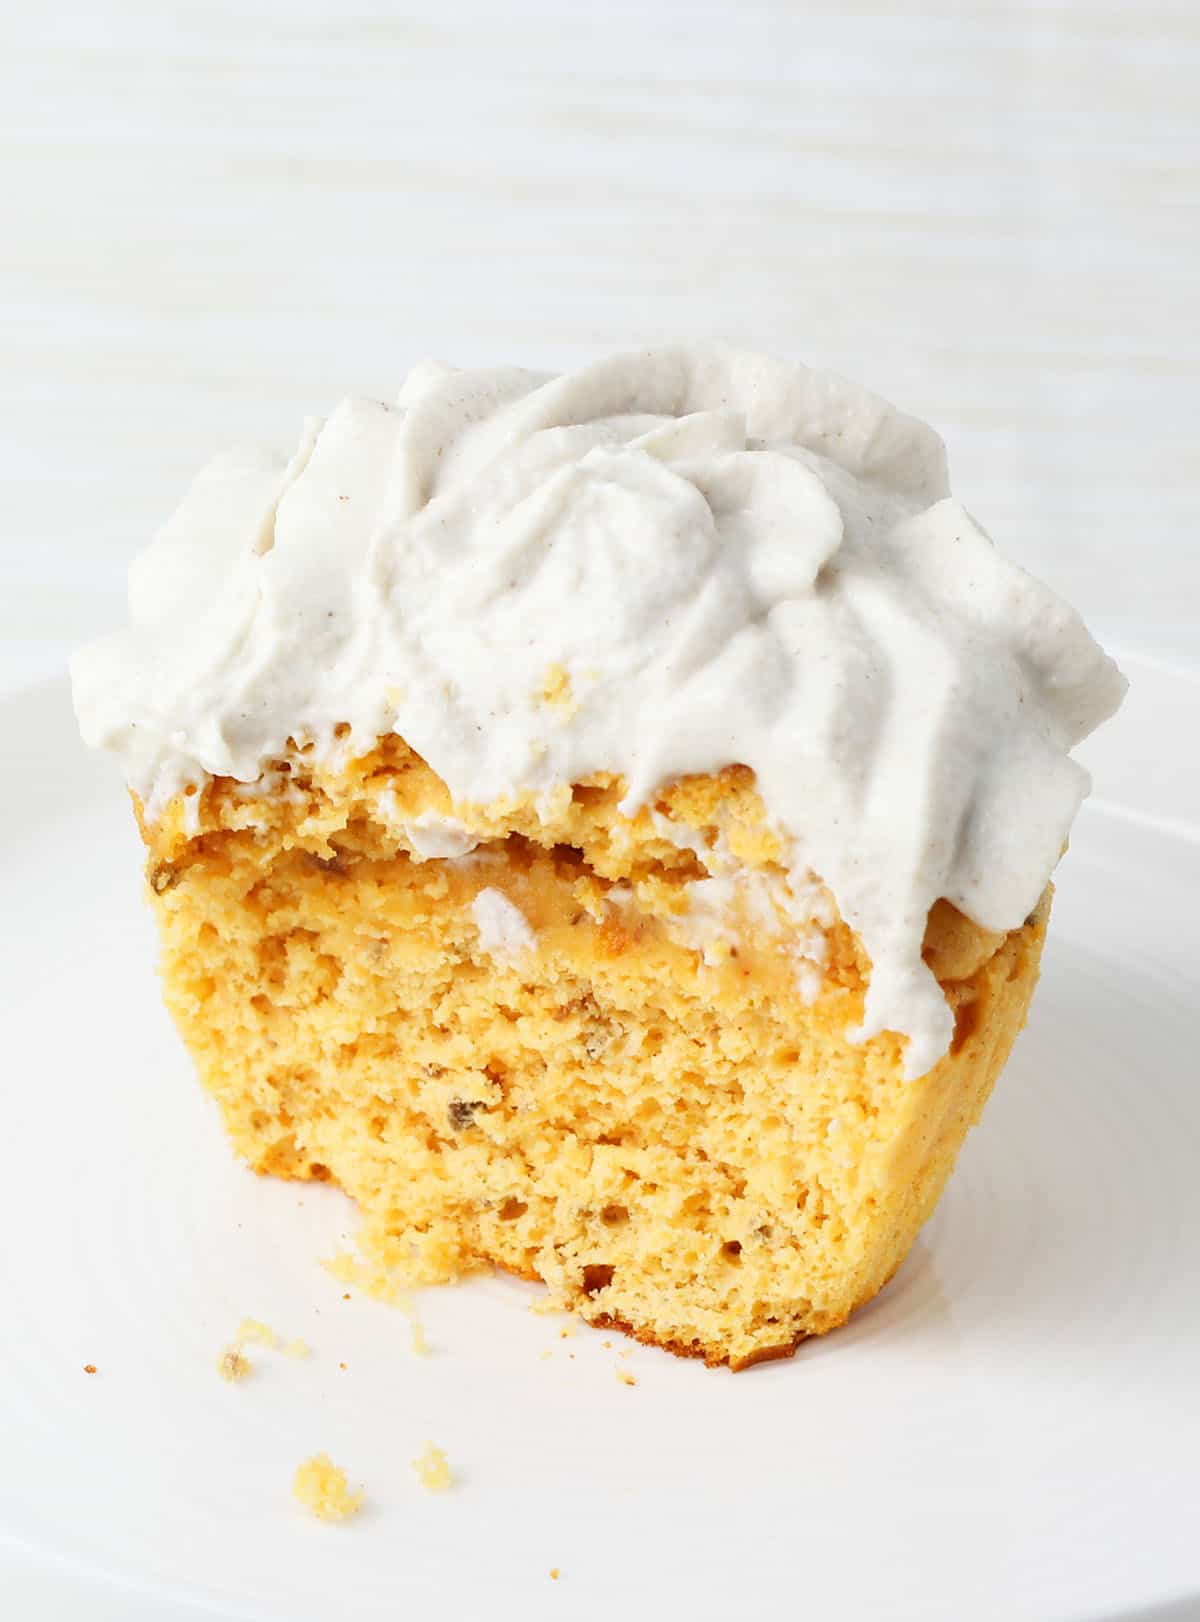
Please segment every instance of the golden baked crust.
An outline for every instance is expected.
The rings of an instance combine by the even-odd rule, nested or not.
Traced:
[[[746,868],[782,884],[781,848],[746,768],[678,781],[633,820],[620,816],[621,781],[600,775],[540,802],[453,806],[444,784],[398,739],[385,739],[369,756],[319,771],[299,749],[252,789],[222,779],[177,800],[145,835],[150,896],[161,927],[165,997],[238,1149],[260,1172],[337,1181],[361,1206],[363,1247],[409,1282],[432,1282],[490,1262],[546,1283],[562,1306],[674,1352],[744,1369],[839,1325],[893,1274],[934,1204],[1023,1022],[1036,979],[1050,892],[1024,927],[1004,937],[981,931],[944,902],[931,911],[924,952],[956,1014],[952,1051],[919,1081],[901,1078],[902,1040],[888,1033],[856,1046],[843,1033],[860,1019],[869,965],[853,932],[834,917],[820,996],[805,1004],[789,940],[744,918],[741,942],[706,962],[673,929],[717,842]],[[471,904],[485,887],[512,901],[533,930],[536,950],[508,956],[483,949]],[[423,812],[458,818],[480,844],[460,860],[419,860],[409,830]]]

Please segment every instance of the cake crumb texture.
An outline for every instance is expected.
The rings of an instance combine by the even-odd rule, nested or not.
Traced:
[[[239,1382],[249,1374],[252,1366],[249,1359],[236,1347],[229,1347],[221,1354],[217,1366],[221,1378],[230,1383]]]
[[[444,1492],[452,1485],[452,1476],[445,1453],[431,1442],[427,1442],[424,1451],[412,1462],[423,1487],[430,1492]]]
[[[359,1512],[363,1499],[362,1492],[352,1492],[349,1488],[345,1472],[334,1464],[327,1453],[322,1452],[305,1461],[297,1468],[293,1485],[293,1493],[296,1499],[318,1519],[330,1522],[344,1521]]]
[[[355,760],[315,767],[300,747],[276,763],[269,794],[214,779],[196,812],[173,803],[145,834],[150,898],[160,924],[165,997],[238,1150],[260,1173],[337,1183],[359,1203],[363,1262],[337,1258],[336,1277],[396,1293],[494,1264],[547,1285],[554,1305],[667,1350],[740,1368],[791,1353],[806,1337],[832,1330],[891,1277],[932,1208],[1027,1014],[1049,909],[1049,890],[1025,926],[1004,935],[981,930],[943,901],[931,910],[923,951],[955,1021],[951,1051],[923,1077],[903,1078],[904,1039],[888,1031],[856,1045],[871,963],[825,893],[819,944],[811,917],[765,929],[729,886],[729,950],[708,955],[679,932],[720,859],[794,908],[782,846],[745,767],[677,781],[632,818],[619,811],[625,781],[602,773],[537,800],[454,804],[441,780],[397,737]],[[473,907],[482,890],[498,892],[527,923],[532,947],[514,954],[485,950]],[[476,846],[458,859],[425,859],[404,831],[423,815],[454,818]],[[237,1344],[273,1332],[247,1319]],[[796,972],[821,960],[817,991]]]
[[[275,1331],[262,1321],[247,1317],[240,1322],[233,1336],[232,1343],[238,1349],[250,1344],[256,1344],[269,1349],[276,1349],[279,1344],[279,1338]]]

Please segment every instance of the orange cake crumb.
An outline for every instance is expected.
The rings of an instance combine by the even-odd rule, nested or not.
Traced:
[[[429,1441],[423,1452],[413,1462],[413,1466],[423,1487],[429,1492],[444,1492],[451,1486],[453,1478],[444,1452]]]
[[[279,1339],[274,1330],[260,1320],[247,1317],[242,1320],[234,1334],[232,1344],[239,1349],[248,1344],[256,1344],[272,1349],[278,1348]]]
[[[218,1361],[217,1367],[221,1378],[231,1383],[240,1381],[251,1371],[252,1363],[235,1347],[230,1347],[223,1352]]]
[[[345,1472],[334,1464],[327,1453],[323,1452],[301,1463],[297,1469],[293,1484],[293,1496],[318,1519],[333,1522],[345,1520],[357,1513],[363,1501],[363,1492],[350,1492]]]
[[[532,698],[558,714],[563,722],[571,720],[578,713],[580,706],[574,695],[569,670],[562,664],[556,661],[547,668],[540,683],[535,689]]]
[[[280,1337],[268,1324],[255,1318],[245,1317],[240,1322],[229,1344],[219,1357],[217,1367],[222,1378],[230,1382],[239,1382],[251,1372],[253,1365],[243,1352],[246,1345],[258,1345],[271,1350],[281,1349]],[[304,1341],[296,1340],[281,1348],[288,1357],[309,1356],[309,1349]]]

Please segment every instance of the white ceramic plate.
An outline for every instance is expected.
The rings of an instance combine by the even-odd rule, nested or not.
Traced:
[[[351,1210],[336,1192],[261,1181],[235,1165],[158,1003],[135,831],[112,769],[80,752],[61,684],[0,705],[7,759],[18,763],[0,798],[5,1020],[0,1276],[0,1609],[6,1618],[146,1622],[191,1618],[696,1618],[1066,1619],[1200,1615],[1200,1255],[1200,1098],[1195,967],[1200,958],[1200,843],[1189,829],[1197,779],[1154,785],[1188,721],[1196,738],[1196,688],[1152,668],[1114,732],[1107,808],[1085,807],[1062,872],[1044,975],[1031,1022],[938,1212],[893,1284],[844,1331],[740,1377],[706,1369],[529,1312],[535,1291],[499,1278],[427,1293],[420,1303],[431,1355],[415,1357],[403,1314],[344,1291],[319,1265],[352,1231]],[[367,1490],[360,1518],[332,1528],[306,1518],[289,1496],[297,1461],[324,1448]],[[220,1349],[245,1314],[312,1344],[306,1362],[261,1353],[251,1378],[229,1386],[214,1371]],[[444,1497],[422,1492],[409,1462],[429,1438],[444,1448],[460,1482]],[[1177,722],[1155,742],[1156,716],[1174,703]]]

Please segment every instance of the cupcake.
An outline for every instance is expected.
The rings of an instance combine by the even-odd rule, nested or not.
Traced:
[[[131,572],[129,627],[77,654],[71,673],[84,739],[120,755],[144,839],[168,1005],[238,1152],[264,1174],[335,1181],[359,1204],[362,1247],[390,1279],[428,1283],[494,1264],[545,1283],[557,1305],[675,1352],[742,1369],[839,1325],[894,1273],[935,1202],[1028,1013],[1050,906],[1050,879],[1089,781],[1068,751],[1120,704],[1125,682],[1070,608],[1003,557],[948,491],[943,445],[930,429],[841,378],[737,352],[698,346],[621,355],[572,375],[418,367],[393,405],[350,399],[308,428],[290,461],[237,453],[210,465]]]

